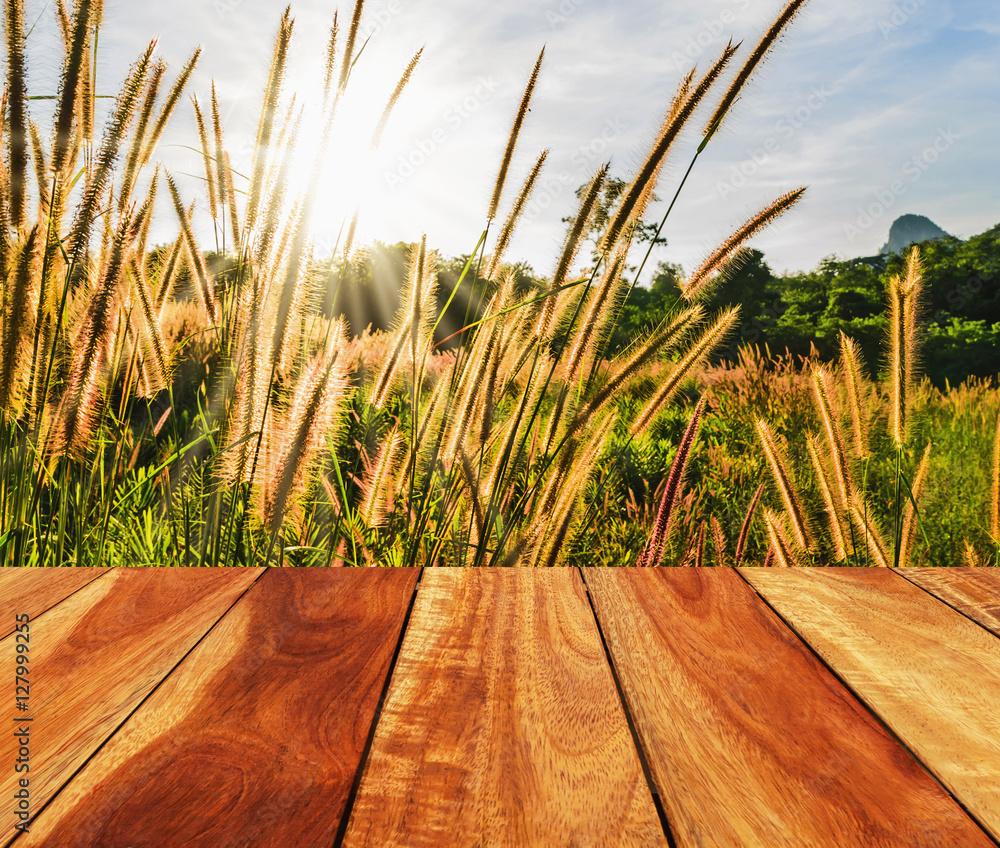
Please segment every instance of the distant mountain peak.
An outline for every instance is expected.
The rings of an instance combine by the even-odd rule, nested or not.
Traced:
[[[891,226],[887,243],[881,248],[880,255],[888,255],[894,253],[900,253],[912,244],[927,240],[945,237],[950,235],[925,216],[913,214],[905,214],[896,219]]]

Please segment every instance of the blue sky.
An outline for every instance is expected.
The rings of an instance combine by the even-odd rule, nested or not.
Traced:
[[[447,256],[470,252],[476,244],[511,120],[536,54],[546,45],[546,61],[508,187],[508,203],[540,149],[551,149],[542,192],[511,247],[510,258],[524,258],[541,274],[551,273],[575,190],[608,157],[615,175],[628,179],[652,139],[676,84],[694,61],[704,69],[733,34],[747,53],[781,4],[758,0],[541,0],[371,0],[363,29],[373,36],[355,71],[360,105],[352,120],[365,140],[408,57],[426,44],[422,61],[391,122],[378,158],[366,167],[371,182],[362,207],[362,235],[387,241],[427,239]],[[778,272],[812,268],[825,255],[848,257],[877,253],[893,219],[905,213],[925,214],[953,235],[967,237],[1000,222],[1000,11],[995,0],[813,0],[701,158],[665,229],[669,244],[658,256],[691,268],[751,212],[791,187],[809,185],[807,197],[789,216],[754,242]],[[106,0],[98,88],[114,93],[128,66],[152,36],[175,74],[196,45],[205,48],[191,90],[205,102],[213,78],[220,92],[229,148],[248,157],[274,34],[284,4],[254,0],[174,0],[164,3]],[[291,87],[314,100],[333,4],[302,0],[291,4],[296,30]],[[32,94],[55,86],[59,68],[52,47],[51,3],[27,0],[27,17],[40,20],[29,40]],[[177,174],[198,174],[199,159],[183,148],[195,139],[192,108],[183,104],[159,156]],[[670,197],[698,142],[693,135],[676,151],[657,188],[660,197]],[[332,202],[316,226],[320,247],[332,238],[343,209]],[[197,180],[185,177],[185,189],[195,197]],[[339,8],[345,25],[351,6]]]

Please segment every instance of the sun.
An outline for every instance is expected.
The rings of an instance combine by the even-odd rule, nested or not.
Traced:
[[[357,220],[354,244],[367,234],[378,232],[385,211],[379,176],[380,155],[374,134],[394,85],[377,75],[360,76],[351,80],[338,100],[325,146],[321,86],[309,77],[296,80],[298,86],[290,86],[300,106],[297,130],[293,139],[295,153],[288,177],[287,196],[291,199],[308,196],[311,200],[311,217],[309,225],[316,255],[331,256],[343,251],[353,220]]]

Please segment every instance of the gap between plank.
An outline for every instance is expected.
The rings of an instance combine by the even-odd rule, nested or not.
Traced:
[[[938,777],[879,714],[813,647],[808,641],[767,599],[741,572],[740,568],[732,568],[761,601],[808,650],[826,669],[876,721],[913,759],[943,790],[966,814],[992,843],[1000,848],[1000,844],[983,824],[966,806]]]
[[[261,568],[261,573],[248,584],[246,588],[192,646],[183,655],[152,688],[147,694],[125,717],[92,752],[81,764],[58,788],[32,818],[29,824],[34,823],[59,796],[64,789],[72,782],[117,734],[131,718],[157,691],[195,649],[208,637],[227,615],[263,577],[266,569]],[[10,848],[23,833],[19,831],[5,844],[4,848]],[[101,577],[99,577],[85,585],[90,585]]]
[[[912,585],[917,587],[928,594],[935,600],[949,607],[967,619],[974,624],[983,629],[995,638],[1000,638],[995,632],[973,617],[944,598],[938,595],[918,582],[908,577],[900,570],[892,569],[891,572],[896,574]]]
[[[401,626],[400,632],[370,726],[366,741],[360,756],[359,762],[331,848],[341,848],[346,835],[353,809],[365,769],[367,765],[377,728],[407,630],[423,575],[423,567],[419,567],[418,576]]]
[[[592,614],[594,618],[608,665],[610,669],[617,692],[641,767],[663,830],[670,848],[678,848],[660,796],[653,780],[650,768],[631,714],[627,705],[623,689],[595,608],[582,568],[577,567]]]
[[[34,621],[63,603],[74,595],[86,588],[91,586],[100,579],[111,573],[114,569],[108,568],[86,583],[75,589],[63,598],[56,601],[36,615],[31,619]],[[15,633],[13,629],[7,636],[3,637],[0,641],[4,640]]]

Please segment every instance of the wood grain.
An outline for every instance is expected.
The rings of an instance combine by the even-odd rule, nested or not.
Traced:
[[[14,631],[14,615],[27,614],[33,619],[110,570],[106,568],[0,568],[0,611],[4,612],[0,623],[0,638],[4,638]]]
[[[32,814],[36,814],[61,786],[111,734],[225,612],[261,571],[256,569],[118,569],[90,583],[30,623],[30,709],[17,718],[32,718],[30,734],[30,797]],[[0,769],[0,843],[14,834],[13,796],[19,777],[11,766]],[[13,733],[0,733],[0,763],[13,763],[18,749]],[[14,672],[14,639],[10,636],[0,644],[0,668]]]
[[[929,591],[1000,637],[1000,570],[980,568],[947,568],[925,567],[894,570],[898,575],[906,578]]]
[[[878,723],[731,569],[592,569],[585,577],[678,847],[787,848],[990,846],[990,841],[953,800]]]
[[[270,569],[56,799],[17,846],[139,848],[244,848],[251,845],[281,848],[330,848],[358,767],[418,576],[416,569]]]
[[[349,824],[344,846],[459,848],[463,846],[667,846],[637,755],[578,572],[574,569],[541,570],[525,569],[426,570]]]
[[[996,838],[1000,838],[1000,642],[996,637],[906,580],[884,569],[824,568],[770,572],[764,569],[744,569],[742,573],[844,680],[896,733],[926,766]],[[945,844],[965,844],[956,840]]]

